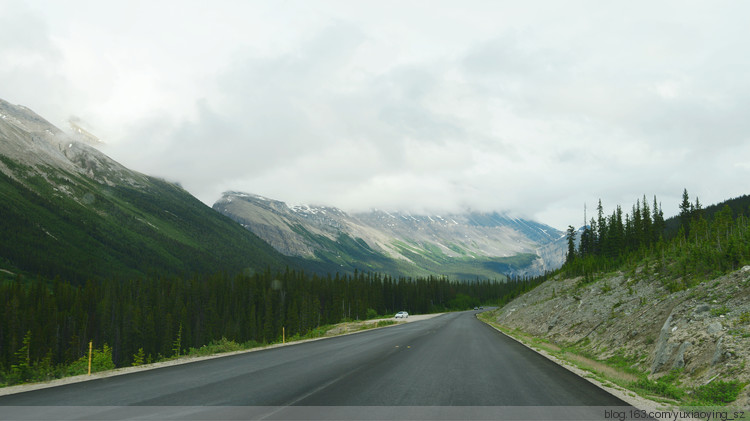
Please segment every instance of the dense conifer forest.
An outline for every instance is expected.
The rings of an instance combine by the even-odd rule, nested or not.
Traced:
[[[591,280],[595,273],[617,270],[627,266],[644,265],[646,269],[658,273],[671,291],[688,288],[710,276],[719,275],[739,268],[750,263],[750,196],[745,195],[704,209],[698,198],[691,202],[688,191],[684,189],[678,215],[665,221],[661,207],[655,196],[650,206],[645,196],[634,204],[630,213],[624,213],[619,204],[610,216],[605,216],[600,200],[595,215],[585,226],[577,239],[577,230],[570,225],[567,233],[568,255],[561,271],[568,276],[580,276]]]
[[[186,278],[166,277],[125,281],[92,281],[82,284],[74,284],[58,279],[51,283],[26,281],[19,278],[5,281],[0,287],[0,383],[10,384],[85,372],[82,357],[87,354],[90,340],[96,349],[94,358],[103,361],[99,368],[135,365],[180,355],[190,350],[219,341],[233,341],[246,347],[281,341],[283,327],[287,338],[300,337],[324,325],[382,315],[389,317],[401,309],[416,314],[449,310],[465,310],[477,305],[504,302],[531,288],[533,284],[527,280],[456,282],[441,278],[394,278],[373,273],[356,272],[352,275],[320,276],[293,270],[277,273],[268,272],[230,276],[224,273]]]

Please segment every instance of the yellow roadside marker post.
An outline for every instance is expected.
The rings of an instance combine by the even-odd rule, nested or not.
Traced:
[[[93,341],[90,341],[89,346],[89,350],[88,369],[88,374],[90,377],[91,373],[92,355],[93,345]]]

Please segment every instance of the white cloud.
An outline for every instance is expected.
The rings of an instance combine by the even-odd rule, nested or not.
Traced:
[[[479,0],[459,5],[454,2],[363,2],[322,1],[274,2],[216,1],[208,7],[199,2],[19,2],[0,9],[0,97],[30,107],[58,124],[74,113],[110,144],[105,151],[132,168],[178,181],[209,205],[226,189],[244,190],[295,203],[318,202],[355,210],[370,208],[445,211],[462,209],[506,210],[563,228],[581,222],[584,201],[593,209],[598,197],[610,208],[619,203],[626,207],[644,194],[660,196],[667,214],[674,213],[683,187],[707,203],[748,192],[739,180],[748,179],[750,121],[745,116],[750,100],[750,58],[745,53],[750,33],[745,21],[750,5],[729,0],[721,7],[693,2],[669,3],[538,2],[513,4]]]

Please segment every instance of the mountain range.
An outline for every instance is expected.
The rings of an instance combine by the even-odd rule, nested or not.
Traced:
[[[292,205],[257,195],[239,192],[227,192],[212,207],[235,220],[285,255],[340,268],[349,271],[354,269],[417,274],[442,274],[461,279],[498,278],[504,274],[519,275],[536,275],[560,266],[564,257],[560,231],[546,225],[497,213],[466,212],[441,215],[423,215],[377,210],[350,214],[335,207],[303,205]]]
[[[547,225],[494,213],[471,212],[440,215],[417,215],[376,210],[351,214],[332,207],[287,204],[247,193],[227,192],[210,208],[178,185],[128,169],[98,150],[99,140],[75,122],[70,122],[71,134],[62,131],[29,109],[0,100],[0,235],[0,276],[29,275],[83,282],[89,279],[113,279],[193,273],[256,271],[289,267],[323,274],[359,270],[375,271],[401,276],[446,275],[456,279],[502,279],[506,274],[533,275],[561,266],[564,255],[562,233]]]

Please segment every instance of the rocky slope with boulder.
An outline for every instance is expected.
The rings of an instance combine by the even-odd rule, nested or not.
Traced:
[[[598,361],[625,361],[627,370],[651,381],[668,376],[689,395],[692,390],[716,381],[735,382],[745,386],[732,405],[744,408],[750,407],[750,368],[746,365],[750,352],[750,265],[715,279],[707,280],[689,289],[671,292],[663,286],[658,273],[651,273],[648,268],[640,267],[627,273],[619,272],[602,276],[591,281],[580,277],[567,279],[553,278],[494,312],[490,319],[511,332],[515,330],[549,342],[556,347],[570,347]]]

